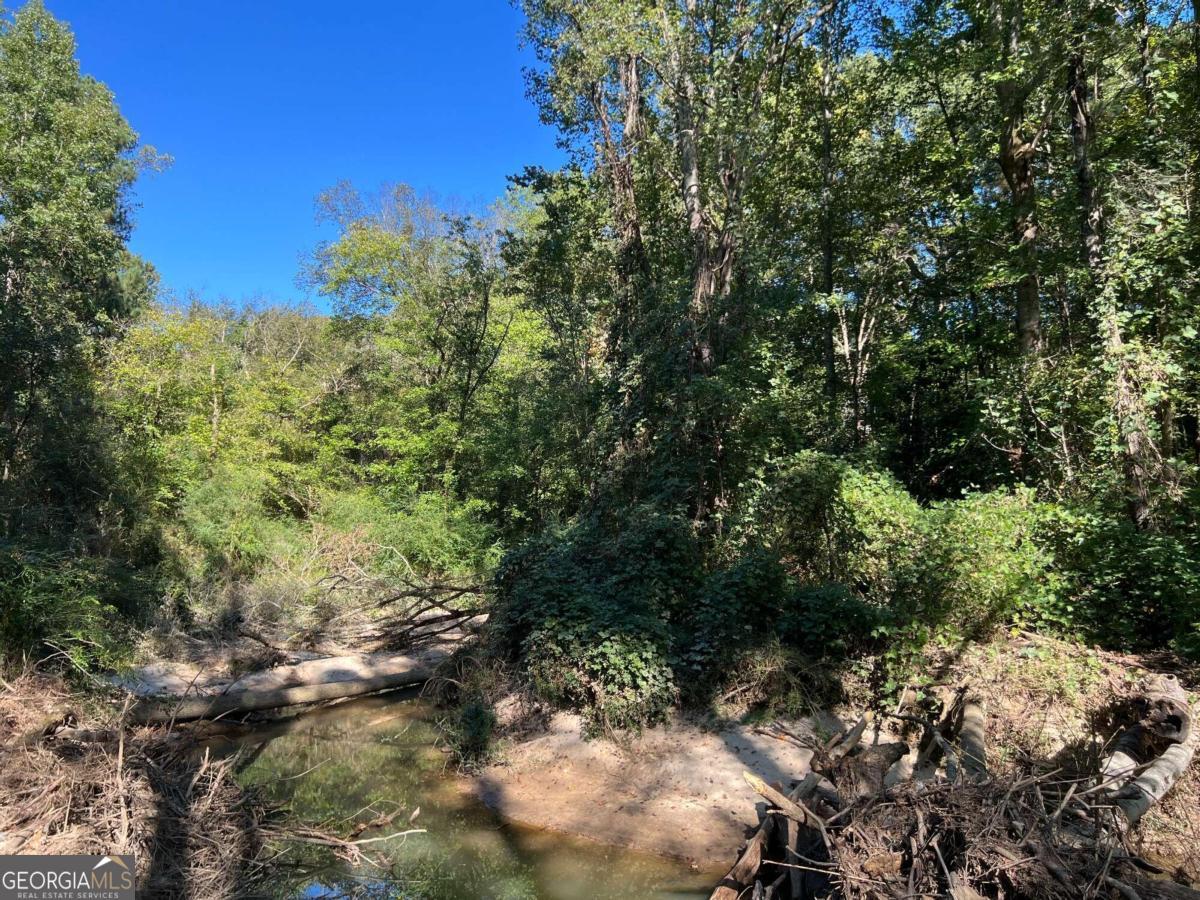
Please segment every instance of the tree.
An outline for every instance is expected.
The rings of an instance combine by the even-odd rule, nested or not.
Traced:
[[[64,513],[96,491],[83,483],[95,477],[98,460],[87,453],[90,394],[86,372],[93,341],[105,331],[112,316],[128,309],[131,299],[148,294],[150,270],[134,261],[123,248],[130,226],[126,194],[135,177],[135,137],[104,85],[80,74],[72,34],[36,0],[0,23],[0,344],[6,349],[0,358],[0,484],[3,532],[11,533],[34,512],[33,503]]]

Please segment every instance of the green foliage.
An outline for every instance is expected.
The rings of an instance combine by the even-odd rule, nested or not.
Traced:
[[[943,501],[929,510],[928,536],[922,562],[922,579],[931,587],[924,594],[932,599],[923,611],[947,634],[956,637],[985,638],[989,630],[1025,617],[1037,617],[1055,601],[1058,578],[1053,553],[1040,539],[1044,520],[1053,513],[1053,507],[1038,502],[1030,489],[970,494],[958,501]]]
[[[866,602],[841,583],[798,589],[784,629],[785,643],[800,650],[808,657],[815,660],[839,660],[863,655],[880,647],[894,620],[892,611]]]
[[[546,534],[509,553],[497,571],[494,629],[500,641],[527,671],[537,692],[554,703],[576,705],[588,711],[592,728],[628,728],[660,720],[676,699],[676,683],[670,663],[671,635],[668,618],[685,606],[688,588],[695,585],[698,566],[695,544],[685,524],[675,517],[639,509],[615,535],[600,522],[581,523],[562,532]]]
[[[140,265],[123,249],[129,228],[126,195],[138,169],[132,156],[136,138],[105,86],[79,73],[72,33],[35,0],[9,16],[0,11],[0,348],[0,533],[8,535],[68,530],[94,512],[94,503],[104,492],[92,481],[105,471],[89,377],[95,341],[114,317],[135,303],[123,293],[134,281],[122,278]]]
[[[1110,644],[1199,654],[1200,332],[1195,53],[1188,22],[1076,3],[999,12],[965,0],[931,0],[862,19],[854,2],[815,12],[776,0],[650,8],[630,0],[525,0],[527,35],[541,62],[530,92],[574,155],[560,171],[526,170],[498,207],[480,218],[451,215],[401,184],[368,196],[343,183],[318,198],[332,238],[314,249],[304,276],[334,311],[158,306],[155,271],[126,250],[136,138],[105,87],[80,73],[70,32],[35,1],[0,19],[0,539],[15,542],[3,639],[11,650],[64,642],[82,649],[110,624],[114,571],[133,568],[201,621],[233,623],[249,611],[310,624],[334,616],[345,571],[377,591],[413,575],[478,577],[497,569],[493,637],[543,697],[585,709],[597,730],[660,720],[673,703],[711,700],[730,667],[795,674],[808,659],[827,673],[875,660],[884,685],[906,676],[930,641],[959,644],[1006,624],[1070,630]],[[1045,122],[1040,111],[1093,101],[1092,95],[1121,98]]]
[[[747,503],[744,528],[778,553],[802,582],[817,585],[836,582],[851,587],[857,595],[879,606],[892,605],[901,589],[911,586],[912,575],[922,556],[924,513],[917,501],[891,476],[874,468],[857,467],[844,460],[807,450],[781,462],[759,481],[756,492]]]
[[[428,492],[394,505],[366,489],[352,492],[326,493],[313,514],[313,521],[343,531],[361,529],[367,539],[381,548],[373,563],[382,575],[401,576],[413,572],[464,575],[474,575],[491,570],[497,561],[498,552],[495,542],[495,531],[485,517],[486,505],[477,500],[457,501],[440,493]]]
[[[244,575],[252,573],[269,559],[284,557],[294,550],[287,525],[269,516],[267,510],[269,479],[261,473],[245,468],[222,468],[211,477],[192,486],[184,497],[180,511],[181,521],[187,534],[205,552],[209,571],[216,575]]]
[[[1082,633],[1090,639],[1109,645],[1143,650],[1167,646],[1195,659],[1200,651],[1200,545],[1194,523],[1181,521],[1178,531],[1145,532],[1119,517],[1102,515],[1093,510],[1060,510],[1046,525],[1042,539],[1054,550],[1063,586],[1054,601],[1040,610],[1045,625]]]
[[[0,647],[36,658],[62,654],[76,669],[115,668],[126,660],[129,646],[127,639],[129,614],[136,613],[136,602],[147,587],[135,574],[118,570],[103,561],[75,558],[67,554],[27,549],[0,544]]]

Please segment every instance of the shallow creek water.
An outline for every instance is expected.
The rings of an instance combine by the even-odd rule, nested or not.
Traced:
[[[364,821],[402,807],[391,826],[362,833],[364,838],[387,835],[410,827],[424,827],[427,832],[363,847],[372,858],[388,860],[382,866],[353,868],[317,848],[300,847],[287,855],[301,865],[284,867],[274,889],[282,897],[399,897],[426,900],[572,900],[639,897],[679,900],[706,897],[721,873],[695,871],[683,862],[601,846],[590,841],[505,823],[471,794],[468,780],[454,775],[436,744],[435,711],[410,692],[357,700],[261,726],[212,742],[211,751],[220,756],[242,750],[238,777],[245,783],[260,784],[272,799],[286,803],[298,820],[345,834],[351,821]],[[421,810],[412,826],[407,825],[413,809]]]

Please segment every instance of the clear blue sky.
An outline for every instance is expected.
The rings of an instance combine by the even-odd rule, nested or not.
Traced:
[[[156,264],[170,290],[197,290],[207,299],[306,300],[295,284],[299,257],[323,236],[314,221],[314,195],[343,178],[368,191],[386,181],[402,181],[451,201],[486,203],[503,193],[506,177],[531,164],[552,166],[561,161],[552,130],[539,124],[535,107],[526,97],[521,68],[533,61],[531,52],[519,50],[520,13],[505,0],[464,0],[456,3],[368,0],[321,4],[312,0],[248,0],[201,3],[190,0],[46,0],[47,7],[75,31],[83,71],[106,83],[143,141],[174,157],[173,167],[139,181],[133,250]]]

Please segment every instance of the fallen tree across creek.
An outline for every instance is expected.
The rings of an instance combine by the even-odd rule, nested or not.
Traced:
[[[1166,873],[1131,850],[1129,836],[1143,815],[1161,799],[1191,765],[1200,739],[1186,695],[1173,676],[1154,675],[1142,682],[1121,728],[1096,772],[1068,775],[1060,769],[995,778],[988,767],[983,705],[965,686],[956,691],[939,716],[902,709],[888,716],[920,731],[916,742],[864,746],[861,740],[874,719],[869,713],[847,732],[815,750],[811,772],[788,794],[747,774],[747,782],[768,803],[768,811],[732,869],[712,893],[711,900],[838,897],[871,900],[929,897],[975,900],[1002,898],[1122,897],[1126,900],[1200,900],[1200,892],[1162,877]]]
[[[129,710],[130,721],[143,724],[210,718],[337,699],[420,684],[428,680],[437,664],[448,655],[443,648],[433,648],[416,654],[328,657],[256,673],[231,685],[224,692],[203,696],[151,696],[139,698]]]
[[[478,584],[421,583],[409,581],[401,589],[365,606],[352,605],[345,615],[356,620],[328,622],[323,638],[339,646],[374,652],[326,656],[265,668],[233,681],[197,681],[165,692],[150,679],[123,679],[123,686],[138,695],[128,714],[132,722],[146,724],[219,717],[339,699],[421,684],[430,678],[439,662],[487,621],[487,613],[476,604],[461,609],[454,605],[480,593]],[[295,651],[288,649],[300,636],[263,635],[243,625],[237,633],[265,647],[280,661]],[[340,576],[327,590],[351,581]],[[309,634],[301,644],[312,648],[314,636]]]

